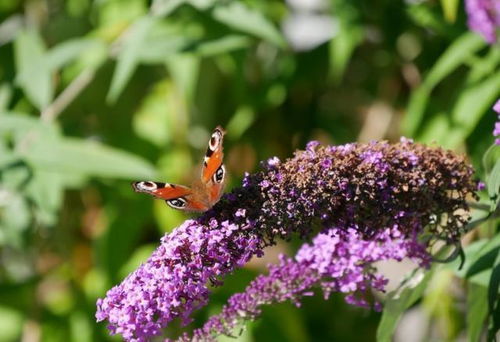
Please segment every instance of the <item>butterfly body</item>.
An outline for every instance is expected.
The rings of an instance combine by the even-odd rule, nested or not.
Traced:
[[[133,189],[137,192],[148,193],[156,198],[165,200],[170,207],[181,210],[202,212],[208,210],[219,200],[223,190],[226,172],[223,163],[223,153],[222,148],[224,131],[221,127],[217,127],[213,132],[209,141],[202,168],[201,176],[199,180],[195,180],[190,187],[174,184],[149,181],[141,181],[132,183]]]

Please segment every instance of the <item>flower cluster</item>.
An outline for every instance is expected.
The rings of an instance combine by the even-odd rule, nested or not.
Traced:
[[[97,303],[98,309],[96,316],[98,321],[108,319],[112,333],[121,334],[125,340],[147,341],[149,337],[160,334],[162,328],[174,318],[179,318],[188,323],[192,312],[206,304],[209,292],[206,285],[209,281],[216,286],[219,282],[216,277],[230,272],[236,267],[241,267],[254,255],[260,255],[261,251],[258,238],[244,233],[245,229],[251,229],[251,225],[222,222],[212,218],[206,227],[193,220],[188,220],[171,233],[163,237],[160,246],[145,263],[127,277],[121,284],[109,290],[105,299],[99,299]]]
[[[370,306],[363,293],[371,289],[384,291],[387,279],[376,273],[373,262],[390,259],[400,261],[406,257],[412,258],[422,266],[426,266],[430,260],[423,244],[414,239],[402,238],[398,226],[391,229],[381,230],[369,239],[364,239],[357,228],[337,228],[327,229],[314,238],[312,244],[303,244],[294,259],[281,255],[279,264],[269,266],[269,274],[259,276],[251,282],[244,292],[233,295],[218,315],[213,316],[200,328],[195,330],[192,335],[185,333],[177,341],[215,341],[217,336],[222,334],[230,336],[236,327],[244,321],[255,319],[260,314],[262,306],[287,301],[291,301],[300,307],[300,297],[312,295],[314,286],[321,288],[326,300],[331,292],[347,293],[346,299],[348,303],[360,306]],[[375,303],[375,308],[380,309],[379,303]]]
[[[208,336],[214,332],[227,332],[224,325],[238,312],[249,318],[258,314],[258,307],[262,304],[301,297],[315,284],[326,292],[339,291],[352,294],[372,288],[383,289],[384,280],[377,275],[371,265],[375,260],[394,259],[399,260],[406,256],[418,259],[422,265],[427,261],[425,246],[416,239],[426,226],[429,232],[454,242],[469,218],[466,199],[473,195],[476,187],[471,177],[473,172],[463,158],[437,148],[426,147],[404,139],[399,144],[377,143],[321,147],[315,142],[309,143],[306,150],[297,152],[293,158],[282,162],[275,158],[268,160],[263,171],[244,177],[243,186],[225,195],[213,208],[194,220],[189,220],[162,239],[160,246],[147,261],[120,284],[109,290],[105,298],[98,300],[97,320],[108,320],[111,333],[120,334],[128,341],[143,341],[161,333],[161,329],[176,318],[188,323],[192,312],[208,302],[209,285],[220,285],[224,276],[246,263],[253,256],[260,256],[266,246],[273,245],[278,238],[289,239],[294,234],[306,238],[315,230],[322,232],[311,245],[305,245],[294,259],[283,257],[280,265],[271,267],[270,275],[258,277],[244,294],[236,295],[227,306],[224,323],[214,317],[199,334]],[[353,303],[364,304],[363,300],[351,295],[347,297]]]
[[[500,98],[495,104],[493,108],[493,109],[498,115],[498,120],[495,124],[495,129],[494,127],[493,135],[496,139],[495,138],[495,143],[496,145],[500,145],[500,102]]]
[[[468,16],[468,25],[471,30],[476,32],[483,36],[488,43],[492,44],[498,41],[497,31],[500,27],[500,2],[496,0],[465,0],[466,11]]]

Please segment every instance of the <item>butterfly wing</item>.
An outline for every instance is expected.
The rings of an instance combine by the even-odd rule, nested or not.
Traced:
[[[132,186],[135,191],[149,194],[159,199],[163,199],[171,208],[188,211],[197,211],[202,212],[207,210],[220,199],[224,185],[225,175],[225,169],[223,163],[223,157],[222,144],[225,131],[219,126],[215,128],[210,138],[204,160],[201,176],[201,185],[198,181],[193,184],[193,188],[175,184],[147,181],[133,182]]]
[[[188,211],[204,211],[208,209],[207,206],[200,201],[196,200],[196,197],[191,189],[185,186],[167,183],[148,181],[140,181],[132,183],[133,191],[149,194],[159,199],[165,200],[168,205],[173,208],[176,209]]]
[[[204,159],[201,177],[201,181],[205,186],[207,193],[209,204],[211,206],[217,202],[221,195],[223,190],[226,172],[223,163],[223,139],[225,132],[219,125],[213,132],[209,141],[206,153]]]

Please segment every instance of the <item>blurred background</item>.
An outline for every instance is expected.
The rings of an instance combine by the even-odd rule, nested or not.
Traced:
[[[492,132],[496,116],[490,109],[500,93],[500,47],[488,45],[482,37],[468,31],[463,3],[458,0],[245,0],[126,0],[0,0],[0,341],[120,341],[108,335],[104,323],[95,323],[95,301],[149,256],[163,235],[191,216],[168,208],[164,203],[133,192],[129,181],[149,179],[187,184],[197,175],[211,130],[219,124],[226,129],[225,158],[230,178],[226,188],[238,187],[245,172],[257,171],[260,161],[275,155],[283,159],[312,139],[331,144],[378,139],[398,140],[402,134],[421,142],[438,144],[468,155],[482,177],[481,157],[493,141]],[[286,304],[265,308],[262,319],[249,325],[236,341],[374,341],[380,314],[348,306],[339,295],[325,301],[319,296],[305,299],[302,309]],[[424,340],[449,341],[464,337],[465,285],[448,270],[443,270],[433,277],[433,285],[409,318],[403,320],[397,340],[406,341],[418,331]],[[241,290],[281,252],[293,253],[298,241],[271,249],[264,258],[228,277],[224,286],[215,290],[209,305],[199,312],[190,330],[218,311],[230,294]],[[167,328],[167,335],[174,336],[183,329],[177,325]],[[412,322],[407,331],[403,322]]]

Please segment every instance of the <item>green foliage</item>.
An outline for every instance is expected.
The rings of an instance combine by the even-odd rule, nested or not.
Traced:
[[[487,188],[474,208],[468,236],[463,240],[464,265],[459,259],[409,278],[387,296],[385,309],[381,315],[347,307],[339,295],[328,301],[318,298],[306,299],[300,310],[288,304],[265,310],[262,320],[248,325],[238,341],[393,340],[409,308],[421,312],[432,335],[425,339],[452,340],[464,335],[472,342],[491,337],[500,326],[500,260],[499,256],[500,147],[491,146],[495,113],[490,109],[500,94],[500,47],[487,45],[481,37],[466,30],[463,3],[457,0],[372,2],[332,0],[311,11],[330,20],[334,28],[332,36],[310,48],[302,49],[284,34],[287,21],[301,10],[286,2],[272,0],[220,1],[214,0],[0,1],[0,337],[0,341],[29,340],[34,336],[43,341],[112,341],[103,324],[95,323],[95,300],[144,260],[158,244],[159,237],[189,217],[131,191],[130,180],[151,179],[186,184],[196,177],[209,133],[217,124],[227,128],[226,159],[230,177],[228,188],[238,185],[244,173],[257,170],[259,161],[276,155],[283,159],[312,139],[335,143],[381,139],[397,140],[402,134],[427,143],[436,143],[467,154]],[[215,290],[212,303],[198,314],[195,325],[217,311],[230,294],[242,289],[263,267],[240,269],[223,287]],[[183,330],[174,325],[166,333],[173,336]],[[268,252],[263,263],[277,261]]]

